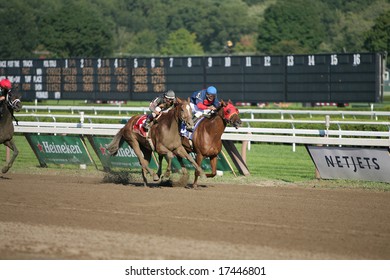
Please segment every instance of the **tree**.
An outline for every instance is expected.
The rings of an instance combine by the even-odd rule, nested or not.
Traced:
[[[154,31],[148,30],[144,30],[132,36],[131,37],[126,48],[126,53],[130,54],[131,55],[153,55],[158,54],[157,39],[156,33]]]
[[[21,0],[16,0],[14,1],[2,1],[0,8],[0,22],[2,38],[0,41],[0,58],[8,58],[33,57],[33,51],[38,44],[38,32],[35,26],[36,16]]]
[[[43,36],[41,37],[42,45],[56,57],[105,57],[112,53],[112,36],[113,25],[110,21],[104,20],[100,13],[91,6],[87,5],[83,2],[74,1],[70,0],[56,12],[47,15],[40,24]]]
[[[371,30],[366,33],[364,44],[365,48],[370,51],[375,52],[385,52],[390,53],[390,10],[380,15],[375,21],[375,23]]]
[[[270,6],[264,13],[264,20],[260,25],[258,32],[258,50],[263,53],[281,54],[281,51],[291,53],[303,53],[309,51],[313,52],[318,51],[319,47],[326,37],[325,28],[323,25],[323,6],[320,1],[304,0],[298,0],[294,1],[284,0],[280,0],[275,4]]]
[[[193,32],[192,34],[184,28],[182,28],[174,32],[170,33],[164,45],[161,49],[161,53],[165,55],[203,55],[203,51],[202,47],[196,40],[196,36]]]

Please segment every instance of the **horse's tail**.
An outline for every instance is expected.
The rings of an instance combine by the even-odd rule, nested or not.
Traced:
[[[124,128],[123,128],[119,130],[119,131],[115,136],[112,141],[108,144],[107,148],[109,152],[110,155],[114,155],[118,152],[122,138],[124,132]]]

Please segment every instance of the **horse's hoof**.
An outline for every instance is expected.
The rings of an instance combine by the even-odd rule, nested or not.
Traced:
[[[3,174],[8,172],[9,171],[9,167],[4,167],[3,166],[2,171]]]
[[[153,181],[159,181],[160,179],[158,175],[156,174],[154,174],[153,177]]]

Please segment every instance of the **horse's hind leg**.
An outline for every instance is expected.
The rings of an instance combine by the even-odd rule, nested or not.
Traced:
[[[141,147],[137,141],[135,141],[131,146],[136,154],[142,169],[142,174],[144,185],[145,186],[147,186],[147,178],[146,176],[148,172],[152,176],[154,181],[158,181],[159,179],[157,175],[155,174],[153,170],[148,167],[151,157],[151,151]]]
[[[2,171],[2,173],[7,173],[9,169],[10,169],[13,164],[14,161],[18,155],[18,150],[15,145],[13,140],[11,138],[11,140],[4,142],[4,145],[10,148],[13,152],[11,159],[6,164],[3,168]]]
[[[210,158],[210,162],[212,173],[210,174],[206,174],[206,177],[209,178],[215,177],[217,172],[217,156],[213,156],[211,157]]]

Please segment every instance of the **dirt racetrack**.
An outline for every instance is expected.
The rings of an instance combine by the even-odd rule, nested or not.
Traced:
[[[329,259],[390,259],[390,192],[349,189],[316,188],[288,183],[273,184],[261,183],[254,185],[242,185],[212,184],[212,178],[208,186],[197,190],[170,187],[152,188],[102,182],[103,176],[36,175],[12,173],[0,176],[0,259],[181,259]]]

